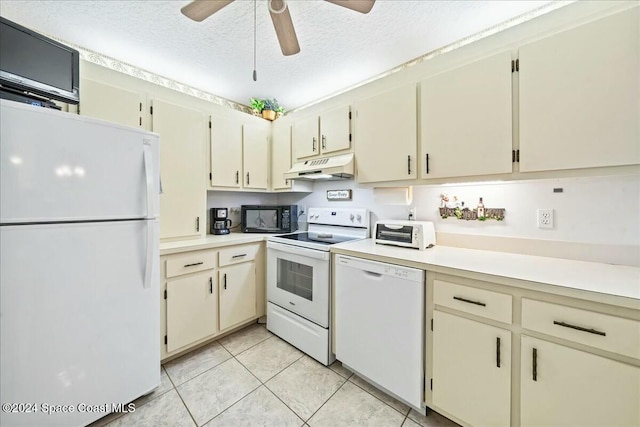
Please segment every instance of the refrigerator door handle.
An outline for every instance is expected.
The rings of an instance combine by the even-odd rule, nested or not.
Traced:
[[[156,228],[155,225],[155,221],[145,221],[147,226],[146,255],[143,288],[147,289],[151,287],[151,284],[153,272],[153,268],[154,252],[153,247],[156,240],[155,232]]]
[[[144,165],[146,181],[146,203],[147,213],[146,218],[150,219],[154,218],[153,211],[153,176],[152,157],[151,146],[149,142],[145,140],[144,142],[143,151]]]

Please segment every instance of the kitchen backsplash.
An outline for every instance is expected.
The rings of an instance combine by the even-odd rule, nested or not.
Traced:
[[[628,247],[630,251],[640,253],[640,181],[637,175],[625,176],[589,177],[506,182],[421,186],[413,186],[413,206],[415,210],[415,219],[433,221],[437,232],[467,235],[578,243],[601,246],[606,249],[613,246],[622,251]],[[232,207],[250,203],[296,204],[302,207],[341,207],[356,206],[370,209],[372,225],[377,219],[404,219],[408,217],[409,206],[377,205],[374,201],[374,189],[358,187],[353,180],[316,182],[313,193],[253,194],[209,192],[208,207],[223,206]],[[441,197],[445,192],[451,200],[456,195],[459,204],[465,202],[464,207],[475,208],[481,196],[486,208],[505,208],[505,220],[470,221],[459,220],[454,217],[442,219],[440,215]],[[554,226],[551,230],[537,228],[537,209],[554,209]],[[327,201],[326,190],[353,189],[352,201]],[[630,256],[619,262],[628,263]],[[299,220],[304,224],[305,218],[304,214]],[[553,191],[562,188],[562,193]]]

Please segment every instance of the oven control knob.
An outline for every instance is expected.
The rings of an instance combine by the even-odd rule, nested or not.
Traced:
[[[359,223],[362,222],[362,217],[359,213],[357,216],[357,220]]]
[[[351,222],[355,221],[354,220],[354,216],[355,215],[351,214],[350,217]]]

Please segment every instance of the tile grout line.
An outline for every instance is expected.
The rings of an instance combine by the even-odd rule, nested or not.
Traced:
[[[389,404],[373,394],[359,385],[352,381],[349,381],[349,382],[367,393],[397,412],[406,417],[408,417],[409,413],[410,413],[412,408],[410,407],[409,406],[409,410],[406,415]],[[384,393],[382,390],[378,390],[380,391]],[[392,396],[386,395],[388,396],[393,398]],[[352,378],[354,374],[353,373]]]
[[[306,423],[317,413],[318,413],[337,392],[344,387],[344,386],[348,381],[348,379],[343,382],[343,383],[335,392],[331,394],[319,408],[311,414],[311,416],[304,422]]]
[[[225,362],[232,358],[246,370],[252,376],[258,381],[259,385],[240,398],[222,411],[218,414],[205,422],[203,425],[207,424],[217,417],[221,415],[228,410],[234,406],[242,400],[262,386],[264,386],[269,392],[273,394],[273,393],[260,378],[259,378],[233,354],[220,344],[223,348],[231,354],[231,358],[226,360]],[[305,356],[302,353],[301,356],[275,374],[270,377],[265,381],[268,381],[295,363],[303,357]],[[259,344],[257,342],[254,346],[250,347],[238,354],[238,356]],[[292,413],[304,422],[295,412],[285,404],[288,409],[292,411]],[[273,335],[259,342],[261,343],[264,342],[276,336]]]

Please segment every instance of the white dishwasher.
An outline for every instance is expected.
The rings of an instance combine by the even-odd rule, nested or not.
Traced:
[[[391,264],[383,263],[337,254],[335,272],[335,319],[336,357],[348,368],[363,378],[415,408],[423,412],[424,376],[424,271]]]

